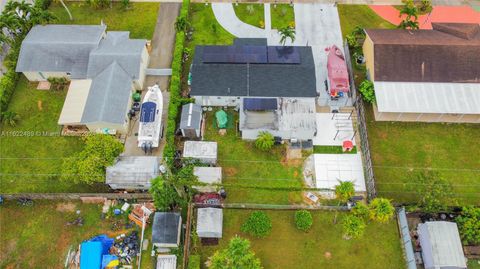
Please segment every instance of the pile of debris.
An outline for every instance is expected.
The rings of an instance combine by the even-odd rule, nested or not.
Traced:
[[[140,255],[139,237],[137,231],[133,231],[128,235],[123,234],[119,236],[117,236],[115,242],[113,246],[112,252],[117,255],[120,259],[120,264],[131,264],[133,259]]]

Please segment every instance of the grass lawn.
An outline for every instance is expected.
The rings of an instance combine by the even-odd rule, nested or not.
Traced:
[[[467,265],[469,269],[480,269],[480,260],[477,260],[469,259]]]
[[[44,201],[42,202],[36,201],[33,207],[18,207],[15,202],[8,202],[0,207],[0,252],[0,268],[63,268],[67,252],[70,246],[75,247],[80,243],[96,235],[106,233],[111,237],[126,231],[118,231],[112,234],[111,227],[112,219],[106,220],[101,220],[101,205],[66,202],[61,203]],[[84,221],[84,226],[67,226],[66,222],[76,220],[76,210],[80,210]]]
[[[264,152],[257,149],[252,142],[244,141],[236,134],[235,127],[227,129],[227,133],[224,137],[218,134],[218,129],[214,128],[214,117],[213,113],[207,113],[205,140],[210,141],[217,141],[218,145],[218,164],[223,170],[223,183],[226,187],[228,196],[227,201],[231,203],[242,202],[254,203],[285,204],[296,203],[301,202],[300,191],[292,191],[287,188],[298,188],[302,187],[302,161],[290,162],[288,163],[283,160],[285,154],[285,150],[284,146],[275,146],[272,150]],[[238,121],[238,114],[235,113],[234,121]]]
[[[131,7],[127,10],[123,10],[120,3],[113,3],[112,8],[102,9],[95,9],[91,7],[83,2],[65,2],[72,13],[74,21],[70,21],[67,13],[63,7],[59,4],[52,4],[49,10],[58,17],[57,23],[62,24],[99,24],[102,20],[107,26],[107,30],[112,31],[130,31],[130,38],[138,38],[151,39],[153,34],[157,18],[157,14],[159,9],[159,3],[130,3]]]
[[[338,7],[338,11],[340,19],[341,28],[343,37],[351,33],[356,26],[359,26],[366,29],[371,28],[375,28],[392,29],[396,27],[396,26],[390,23],[379,16],[369,7],[366,5],[344,5],[340,4]]]
[[[67,92],[35,90],[36,84],[29,83],[26,78],[22,76],[13,95],[8,109],[18,114],[20,119],[15,128],[5,124],[0,125],[2,133],[0,137],[0,156],[3,158],[0,163],[0,182],[2,192],[77,192],[94,191],[94,188],[86,185],[80,185],[59,181],[58,175],[61,171],[62,159],[79,151],[84,147],[81,139],[77,137],[60,137],[60,127],[57,122]]]
[[[430,168],[438,172],[440,176],[451,182],[456,197],[460,204],[480,204],[480,151],[478,140],[480,136],[480,125],[470,124],[415,123],[399,122],[378,122],[374,121],[372,108],[368,107],[367,120],[369,139],[375,174],[377,191],[380,195],[392,198],[397,202],[412,202],[416,200],[415,190],[416,182],[409,176],[425,169]]]
[[[271,12],[272,28],[275,29],[279,29],[284,28],[290,26],[294,26],[295,24],[294,7],[288,4],[278,4],[275,6],[276,5],[271,5]]]
[[[241,21],[260,28],[264,28],[265,24],[264,19],[264,4],[237,4],[239,5],[234,5],[234,9],[237,16]],[[273,29],[278,29],[283,28],[289,26],[294,26],[295,20],[294,15],[294,11],[293,7],[288,4],[275,4],[277,5],[272,5],[270,10],[271,14],[271,24]],[[249,6],[253,7],[253,12],[249,14],[248,7]]]
[[[260,28],[264,28],[265,27],[264,16],[264,4],[237,4],[239,5],[234,4],[233,6],[235,11],[235,13],[240,20],[246,23]],[[251,8],[251,11],[248,10]]]
[[[272,221],[272,232],[267,238],[261,239],[253,238],[242,233],[240,227],[252,212],[248,210],[231,210],[224,210],[223,236],[218,246],[197,246],[196,251],[201,254],[202,264],[218,249],[225,247],[228,243],[229,239],[236,235],[247,238],[251,241],[252,247],[265,269],[276,268],[304,269],[323,268],[372,268],[384,268],[395,269],[405,268],[396,222],[392,221],[387,224],[369,223],[363,237],[359,239],[346,240],[342,238],[343,233],[341,224],[333,225],[334,212],[320,211],[312,212],[314,222],[311,230],[307,233],[301,231],[296,228],[294,222],[294,211],[266,211]],[[325,257],[326,251],[331,253],[330,260]],[[339,213],[338,218],[340,221],[344,213]]]

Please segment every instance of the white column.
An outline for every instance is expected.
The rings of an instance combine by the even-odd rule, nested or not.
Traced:
[[[265,3],[264,6],[264,21],[266,38],[269,39],[271,36],[271,18],[270,3]]]

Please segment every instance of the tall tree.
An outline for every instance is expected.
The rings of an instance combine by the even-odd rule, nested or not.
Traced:
[[[290,39],[292,44],[295,40],[295,29],[291,27],[287,26],[278,30],[279,33],[281,38],[280,41],[280,45],[281,43],[284,47],[288,38],[289,39]]]
[[[230,241],[227,248],[222,250],[216,251],[209,261],[210,265],[209,269],[262,269],[260,260],[256,257],[254,252],[250,248],[250,243],[247,239],[243,239],[235,235]]]
[[[156,209],[163,211],[169,210],[173,210],[181,201],[180,197],[174,187],[169,183],[164,180],[163,177],[158,177],[154,179],[153,178],[151,186],[150,191],[153,197]]]
[[[15,1],[9,1],[6,5],[0,17],[0,35],[4,35],[0,39],[1,40],[11,43],[19,37],[25,36],[34,25],[50,23],[56,19],[54,15],[38,6],[33,5],[24,1],[19,2]]]
[[[398,26],[398,28],[407,29],[419,29],[418,16],[418,9],[414,3],[413,0],[405,0],[402,8],[400,11],[400,17],[405,16],[402,20]]]

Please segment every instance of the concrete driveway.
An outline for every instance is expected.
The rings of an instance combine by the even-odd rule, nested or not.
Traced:
[[[152,40],[152,50],[150,53],[150,59],[149,68],[155,69],[164,68],[170,68],[172,61],[175,38],[175,33],[174,24],[181,7],[181,3],[161,3],[154,33]],[[169,98],[168,85],[169,87],[169,76],[147,76],[145,82],[145,88],[142,94],[142,100],[146,88],[155,84],[158,83],[162,91],[163,97],[163,105],[162,122],[164,130],[166,130],[166,125],[168,112]],[[131,121],[129,132],[125,141],[125,150],[124,155],[129,156],[142,156],[146,154],[137,146],[137,135],[139,126],[138,115]],[[153,151],[152,155],[158,156],[162,156],[165,143],[165,139],[163,137],[158,148]]]
[[[329,97],[326,91],[324,82],[327,77],[327,55],[324,49],[330,46],[335,45],[342,49],[342,36],[339,17],[337,7],[331,4],[323,4],[310,3],[306,4],[295,4],[294,8],[296,28],[296,36],[295,45],[304,45],[311,46],[315,62],[317,91],[320,93],[320,105],[326,105],[329,101]]]

